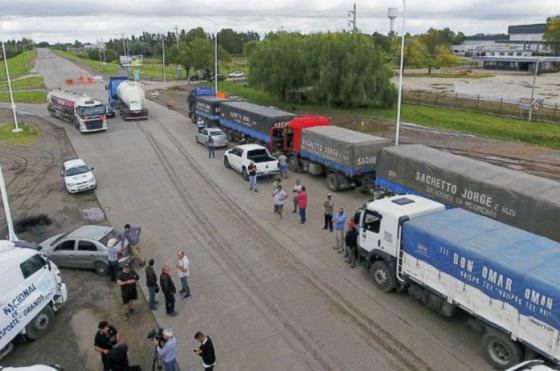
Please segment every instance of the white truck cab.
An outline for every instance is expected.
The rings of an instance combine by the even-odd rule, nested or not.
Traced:
[[[67,301],[67,287],[62,281],[60,272],[54,263],[50,262],[44,255],[34,249],[16,247],[13,242],[2,240],[0,246],[0,359],[9,353],[13,347],[12,341],[19,335],[23,335],[30,340],[35,340],[41,337],[52,326],[55,312]]]

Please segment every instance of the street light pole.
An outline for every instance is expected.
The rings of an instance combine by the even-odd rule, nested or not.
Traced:
[[[529,112],[528,121],[531,122],[532,118],[533,105],[535,88],[537,75],[538,75],[539,64],[540,60],[537,58],[535,69],[535,72],[533,77],[533,81],[531,93],[531,99]]]
[[[17,133],[23,131],[21,130],[23,129],[19,128],[16,110],[16,106],[14,100],[12,88],[11,81],[9,73],[9,68],[7,59],[6,54],[5,47],[3,39],[1,41],[2,50],[4,61],[6,76],[10,98],[12,111],[14,122],[14,129],[12,129],[12,132]]]
[[[9,240],[15,241],[19,240],[15,232],[11,215],[11,211],[9,205],[8,197],[6,188],[1,167],[0,165],[0,190],[1,198],[5,214],[8,231],[8,236]]]
[[[214,83],[215,91],[217,94],[218,90],[218,58],[217,51],[218,53],[217,35],[218,31],[217,24],[212,20],[207,18],[201,17],[201,19],[205,20],[213,24],[215,29],[214,42]]]
[[[406,0],[403,0],[403,8],[401,38],[401,49],[399,75],[398,97],[397,108],[396,135],[395,140],[395,145],[399,146],[401,109],[402,101],[402,95],[403,75],[404,57],[405,35],[405,28],[406,6]]]
[[[162,60],[163,78],[163,82],[166,82],[166,77],[165,60],[165,48],[164,41],[164,37],[163,33],[161,37],[162,49]]]

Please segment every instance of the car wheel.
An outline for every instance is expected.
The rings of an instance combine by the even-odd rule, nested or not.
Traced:
[[[231,169],[231,166],[227,157],[224,157],[224,164],[225,168],[230,169]]]
[[[108,274],[108,265],[105,263],[101,262],[97,262],[94,266],[95,272],[99,275],[103,276]]]
[[[482,338],[482,344],[488,359],[492,365],[498,369],[507,369],[521,362],[523,354],[520,344],[513,341],[505,334],[492,330],[488,330]]]
[[[50,305],[46,305],[42,310],[25,328],[26,333],[25,335],[27,339],[32,340],[37,340],[47,332],[52,325],[54,318],[54,311]]]
[[[378,260],[373,263],[369,269],[370,275],[375,285],[380,289],[385,292],[389,292],[395,289],[396,285],[395,279],[388,265],[383,260]]]

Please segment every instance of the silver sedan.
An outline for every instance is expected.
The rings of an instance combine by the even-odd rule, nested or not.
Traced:
[[[227,147],[229,143],[227,135],[219,128],[202,128],[196,135],[196,141],[206,146],[210,135],[213,139],[214,143],[214,147]]]
[[[46,255],[59,267],[79,268],[95,270],[99,275],[106,275],[108,272],[108,258],[107,243],[112,238],[118,239],[115,245],[119,250],[121,247],[120,235],[114,228],[103,226],[87,225],[78,228],[70,233],[58,234],[46,240],[39,245],[40,251]],[[119,253],[119,267],[131,263],[132,257],[128,248],[128,241],[125,240],[124,247]]]

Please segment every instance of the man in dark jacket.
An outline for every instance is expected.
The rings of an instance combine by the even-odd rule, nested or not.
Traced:
[[[120,334],[117,334],[117,342],[107,353],[107,361],[111,371],[129,371],[129,362],[127,352],[128,352],[128,348]]]
[[[349,262],[352,269],[356,266],[357,258],[357,241],[359,234],[353,222],[349,222],[348,225],[348,230],[345,237],[346,252],[345,256],[347,256],[345,260],[348,264]]]
[[[166,311],[167,315],[171,316],[175,316],[178,314],[175,310],[175,300],[176,288],[172,279],[169,273],[170,269],[168,265],[165,265],[162,270],[160,277],[160,285],[162,293],[164,294]]]
[[[107,354],[113,347],[116,343],[117,339],[117,330],[106,321],[104,320],[98,323],[98,330],[95,336],[94,343],[94,348],[96,352],[100,353],[104,371],[110,371],[110,366],[107,359]]]
[[[216,359],[215,352],[211,338],[205,335],[200,331],[195,334],[195,340],[199,341],[201,345],[200,345],[198,349],[193,349],[194,352],[199,355],[202,359],[202,363],[204,371],[213,371],[213,369],[216,364]]]
[[[148,265],[145,270],[146,278],[146,283],[149,293],[149,308],[152,310],[158,309],[156,305],[158,303],[156,300],[156,295],[159,290],[158,283],[157,284],[158,279],[154,269],[154,265],[155,263],[154,259],[150,259]]]

